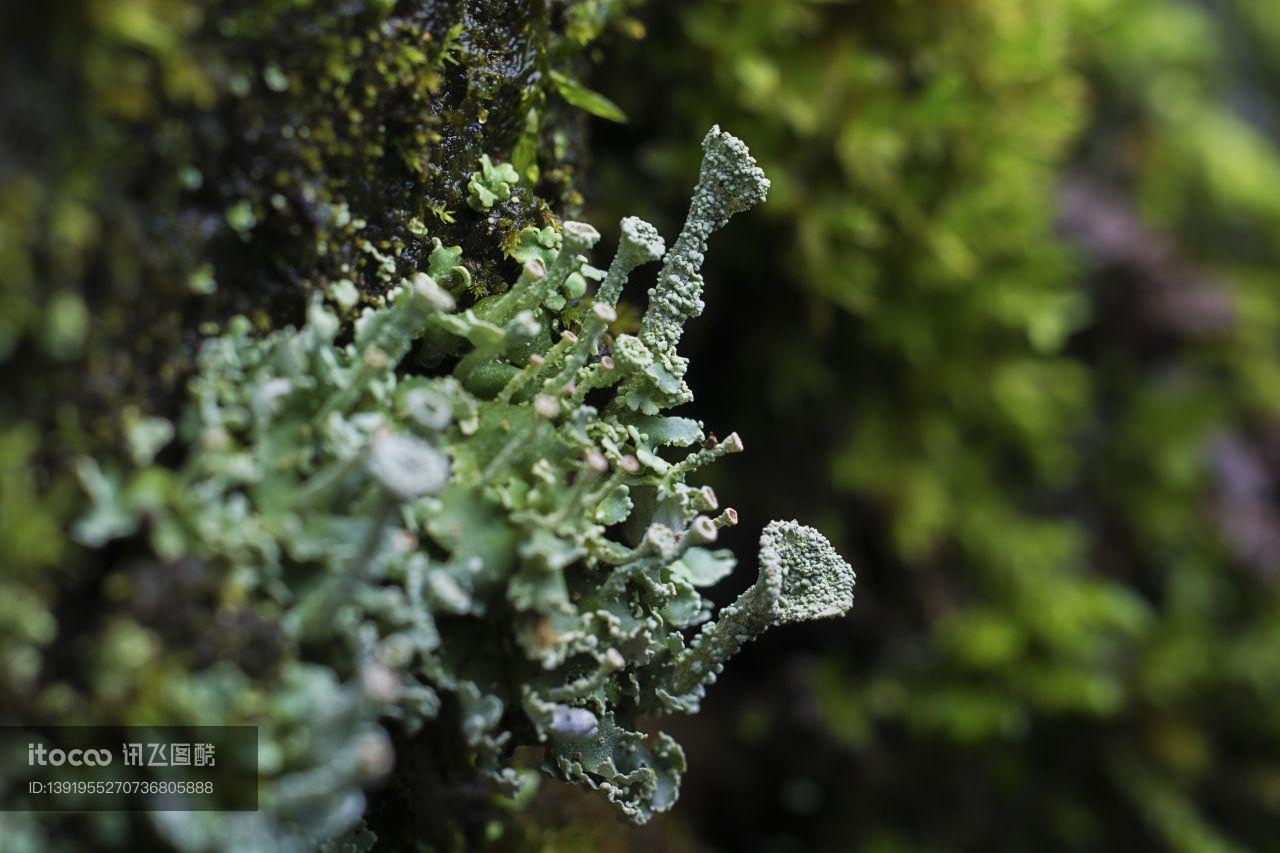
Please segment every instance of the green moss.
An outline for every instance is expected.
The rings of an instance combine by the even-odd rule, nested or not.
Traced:
[[[243,311],[267,327],[297,319],[308,290],[350,280],[361,293],[377,295],[427,257],[435,238],[463,246],[481,289],[510,272],[492,237],[547,223],[573,205],[572,168],[582,128],[565,110],[545,118],[549,68],[567,66],[622,10],[597,10],[596,27],[565,35],[564,9],[540,4],[220,3],[127,0],[111,4],[72,2],[56,17],[15,8],[5,12],[15,97],[6,100],[6,126],[25,127],[3,149],[0,294],[6,303],[0,349],[17,354],[2,367],[10,407],[44,424],[53,419],[52,402],[36,390],[52,383],[60,400],[75,399],[79,431],[100,445],[114,432],[108,416],[126,399],[164,410],[177,380],[190,369],[190,328]],[[465,181],[483,156],[508,157],[523,145],[528,168],[544,176],[534,189],[484,215],[467,213]],[[49,323],[41,319],[52,294],[78,294],[93,320],[84,336],[47,330],[71,316],[59,309]],[[82,361],[62,372],[42,359],[70,357],[61,340],[84,338]]]
[[[1257,679],[1275,663],[1263,640],[1277,631],[1274,585],[1280,529],[1276,516],[1277,328],[1277,170],[1274,26],[1253,0],[1206,6],[1181,0],[939,3],[708,2],[653,9],[653,38],[613,75],[592,82],[617,98],[638,129],[611,137],[621,151],[601,197],[612,200],[689,168],[675,143],[686,125],[716,117],[741,131],[775,183],[755,230],[709,264],[708,290],[735,294],[693,363],[710,364],[699,402],[778,440],[767,454],[784,462],[728,480],[735,492],[827,513],[844,546],[864,558],[883,607],[853,638],[883,640],[876,653],[831,654],[817,685],[828,731],[812,731],[765,687],[750,696],[776,712],[770,739],[750,747],[743,765],[788,769],[798,748],[813,756],[852,747],[847,760],[813,761],[825,806],[810,819],[797,818],[770,774],[714,777],[718,803],[746,803],[709,823],[716,844],[750,843],[741,827],[788,822],[789,841],[802,848],[853,836],[890,849],[1062,846],[1264,847],[1280,826],[1272,776],[1257,769],[1277,760],[1276,693]],[[973,824],[969,802],[1008,816],[996,825]],[[746,339],[741,356],[717,356],[722,336]]]

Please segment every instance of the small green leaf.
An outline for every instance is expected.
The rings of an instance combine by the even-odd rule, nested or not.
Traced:
[[[511,163],[519,175],[531,184],[537,184],[540,174],[537,162],[537,150],[539,135],[539,124],[540,110],[531,107],[527,112],[524,130],[512,150]]]
[[[559,94],[570,104],[598,117],[625,124],[628,120],[624,112],[614,103],[606,97],[555,71],[551,71],[550,76]]]

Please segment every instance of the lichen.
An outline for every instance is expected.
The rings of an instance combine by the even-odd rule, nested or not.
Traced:
[[[317,296],[302,327],[259,336],[243,318],[203,345],[178,435],[190,454],[181,467],[84,460],[80,473],[94,506],[76,528],[80,541],[95,548],[124,536],[143,536],[160,560],[196,559],[224,573],[224,585],[283,625],[286,653],[296,666],[323,664],[363,703],[365,724],[384,718],[410,734],[431,721],[452,720],[466,758],[500,789],[514,795],[523,785],[509,758],[515,745],[541,744],[548,773],[602,791],[627,818],[640,822],[674,805],[686,759],[671,736],[641,734],[640,720],[693,710],[729,655],[771,625],[837,615],[852,606],[854,573],[817,532],[792,522],[770,524],[761,538],[760,579],[713,623],[701,590],[725,577],[735,564],[730,551],[713,548],[721,530],[737,522],[711,489],[687,482],[699,468],[744,446],[736,434],[716,442],[697,421],[662,413],[687,399],[652,373],[659,361],[670,369],[682,326],[697,311],[698,263],[710,232],[763,196],[764,183],[743,144],[717,128],[708,133],[704,166],[685,229],[669,252],[642,323],[643,336],[611,338],[606,325],[631,268],[660,256],[663,243],[651,226],[630,218],[609,273],[591,274],[585,255],[600,235],[585,223],[568,222],[532,256],[511,289],[464,309],[443,285],[463,256],[442,246],[430,271],[413,274],[358,317],[348,342],[339,315]],[[573,277],[604,280],[593,297],[565,286]],[[168,434],[151,423],[142,431],[148,457]],[[164,823],[172,838],[187,837],[181,816],[169,815]]]
[[[518,183],[519,175],[509,163],[493,163],[488,154],[483,154],[480,161],[480,170],[473,172],[467,185],[468,193],[467,200],[470,207],[478,211],[487,210],[493,207],[495,203],[503,201],[511,197],[513,185]]]
[[[638,337],[622,336],[617,343],[621,362],[631,370],[620,396],[621,404],[648,415],[693,399],[684,377],[688,363],[675,351],[686,322],[702,313],[703,280],[699,272],[710,235],[726,224],[733,215],[763,202],[770,184],[741,141],[713,126],[703,141],[703,157],[700,175],[684,226],[671,250],[666,254],[655,285],[649,292],[649,302]]]

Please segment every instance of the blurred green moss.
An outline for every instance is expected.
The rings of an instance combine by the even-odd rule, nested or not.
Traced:
[[[1274,774],[1280,694],[1262,678],[1275,660],[1264,639],[1280,629],[1274,582],[1280,563],[1276,439],[1280,396],[1276,82],[1276,30],[1257,2],[1206,7],[1176,0],[849,3],[708,0],[652,13],[649,40],[595,82],[631,116],[639,132],[609,139],[601,198],[621,197],[636,168],[646,186],[690,170],[671,142],[712,114],[748,141],[775,182],[761,226],[707,273],[709,284],[737,301],[703,339],[705,363],[720,339],[746,339],[742,358],[723,358],[693,383],[712,415],[750,426],[757,454],[788,459],[785,468],[744,468],[726,488],[790,501],[796,511],[827,512],[868,581],[872,602],[809,679],[825,724],[787,735],[788,712],[773,713],[771,738],[748,745],[761,775],[714,777],[750,807],[698,820],[718,844],[748,826],[785,823],[792,843],[831,849],[931,849],[1168,845],[1175,850],[1265,846],[1280,828]],[[821,778],[826,808],[800,822],[772,777],[799,743],[840,753]],[[641,67],[658,77],[644,90],[624,85]],[[779,652],[780,672],[799,666]]]

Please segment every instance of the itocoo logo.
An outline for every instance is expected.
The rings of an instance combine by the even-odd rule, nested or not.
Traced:
[[[65,764],[72,766],[102,766],[111,765],[112,757],[110,750],[104,749],[74,749],[67,751],[60,749],[47,749],[44,744],[28,744],[28,760],[29,766],[61,766]]]

